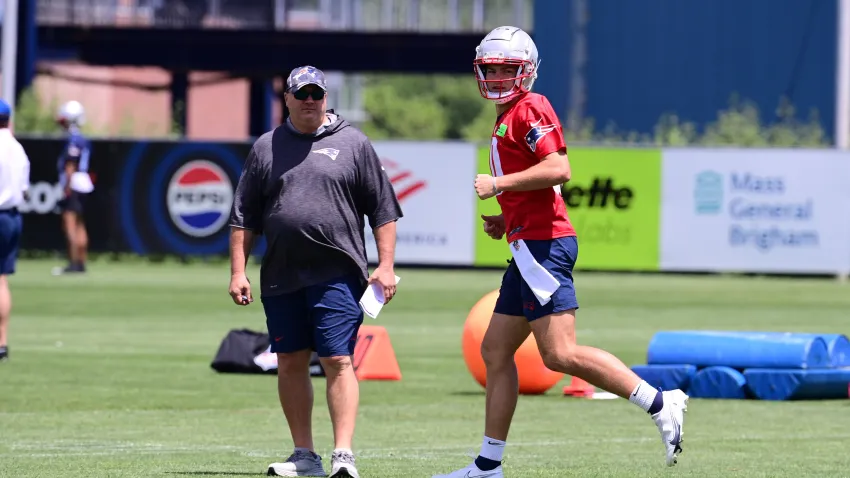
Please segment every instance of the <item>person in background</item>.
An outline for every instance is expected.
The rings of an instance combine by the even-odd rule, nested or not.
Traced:
[[[9,360],[8,333],[12,303],[11,294],[7,278],[15,272],[22,226],[22,217],[18,210],[24,199],[29,186],[30,162],[23,148],[10,131],[11,106],[6,102],[0,99],[0,361]]]
[[[64,268],[54,268],[54,275],[85,272],[87,258],[88,238],[84,218],[84,207],[88,196],[94,189],[89,172],[89,166],[91,147],[89,140],[82,135],[80,128],[85,122],[85,112],[83,106],[77,101],[69,101],[60,107],[56,121],[66,133],[67,139],[57,164],[60,184],[64,191],[64,197],[59,202],[62,218],[62,222],[68,245],[68,265]]]

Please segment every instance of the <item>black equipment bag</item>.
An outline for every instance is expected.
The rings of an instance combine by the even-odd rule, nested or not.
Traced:
[[[247,329],[232,329],[224,338],[210,366],[219,373],[264,374],[277,374],[276,355],[269,352],[270,346],[270,338],[268,334]],[[311,357],[310,366],[310,376],[325,376],[317,354],[314,350]]]

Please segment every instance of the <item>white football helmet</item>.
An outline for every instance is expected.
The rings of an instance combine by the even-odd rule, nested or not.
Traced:
[[[500,26],[488,33],[476,48],[474,67],[480,93],[483,97],[491,100],[498,104],[504,104],[518,96],[530,92],[536,79],[539,62],[537,48],[529,34],[519,28],[510,26]],[[516,77],[498,80],[486,80],[486,66],[495,64],[502,65],[517,65]],[[507,81],[513,81],[511,88],[506,91],[501,88],[501,84]]]
[[[85,112],[82,104],[75,100],[67,102],[60,106],[57,114],[56,121],[66,127],[73,125],[80,126],[84,124],[85,120]]]

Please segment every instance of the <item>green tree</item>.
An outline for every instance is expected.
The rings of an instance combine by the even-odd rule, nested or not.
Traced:
[[[492,106],[482,99],[470,74],[469,76],[430,75],[391,75],[368,78],[366,83],[370,85],[364,90],[364,107],[369,118],[363,126],[365,132],[376,138],[399,138],[427,140],[467,138],[465,133],[471,123],[475,122],[485,108],[492,112]],[[489,131],[493,120],[484,131]]]
[[[494,106],[482,98],[480,101],[484,102],[484,106],[474,120],[463,126],[461,131],[463,139],[469,141],[488,142],[492,134],[496,119],[496,112]]]
[[[758,108],[752,101],[740,101],[736,94],[730,98],[729,108],[718,112],[717,119],[706,126],[702,134],[697,134],[697,126],[691,122],[680,123],[674,115],[665,115],[656,127],[654,143],[661,146],[683,146],[690,145],[713,146],[766,147],[831,147],[829,139],[818,119],[817,111],[812,111],[807,122],[796,119],[794,106],[785,98],[780,99],[776,112],[776,120],[769,123],[762,122]]]
[[[55,120],[54,112],[57,106],[54,101],[49,106],[45,107],[42,100],[34,89],[31,86],[23,91],[14,110],[12,122],[16,134],[39,134],[48,135],[57,133],[57,128]]]
[[[488,142],[495,120],[495,112],[492,104],[480,97],[474,80],[471,75],[392,75],[372,78],[365,92],[365,108],[369,118],[364,127],[365,132],[376,139],[397,138],[424,140],[461,139],[479,142]],[[772,121],[763,121],[754,102],[738,100],[737,95],[732,95],[727,109],[719,111],[716,119],[700,128],[696,123],[683,120],[673,111],[660,117],[651,134],[642,134],[632,131],[619,131],[614,123],[598,128],[593,118],[584,118],[577,129],[564,131],[568,143],[670,146],[804,147],[827,147],[831,145],[828,136],[818,120],[817,111],[812,111],[807,122],[797,119],[793,105],[785,98],[781,98]]]
[[[416,97],[406,98],[399,94],[397,90],[391,87],[377,87],[368,89],[364,93],[364,102],[369,119],[363,126],[364,132],[371,137],[377,139],[398,138],[424,140],[436,139],[445,137],[447,128],[445,115],[442,106],[427,98]]]

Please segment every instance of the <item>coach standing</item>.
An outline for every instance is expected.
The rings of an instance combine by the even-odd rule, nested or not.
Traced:
[[[12,301],[7,277],[15,272],[16,263],[22,226],[22,219],[18,209],[24,199],[24,195],[29,187],[30,162],[23,148],[13,135],[9,128],[11,109],[8,103],[0,99],[0,362],[9,358],[8,339],[8,327],[10,319]]]
[[[320,456],[314,452],[311,418],[314,396],[308,367],[312,352],[316,349],[327,378],[327,398],[335,441],[330,476],[358,478],[352,446],[360,389],[350,360],[363,314],[358,303],[369,282],[380,283],[388,302],[395,293],[394,256],[397,220],[403,215],[390,182],[367,136],[327,108],[327,88],[323,72],[309,65],[293,69],[286,82],[285,102],[291,114],[282,125],[263,135],[252,146],[237,186],[231,214],[231,270],[230,295],[239,306],[253,302],[251,286],[244,270],[256,236],[263,233],[268,245],[260,271],[261,297],[272,347],[278,358],[278,393],[296,450],[285,462],[270,464],[269,475],[288,476],[326,476]],[[379,265],[369,277],[364,239],[365,215],[377,242]]]

